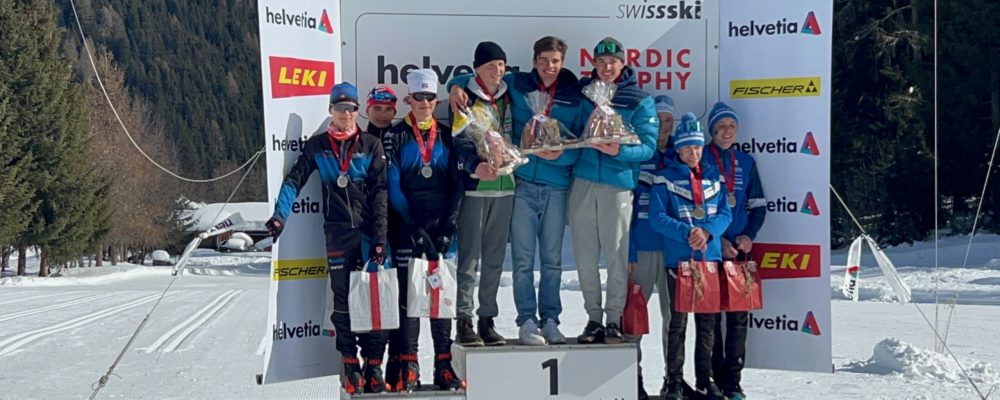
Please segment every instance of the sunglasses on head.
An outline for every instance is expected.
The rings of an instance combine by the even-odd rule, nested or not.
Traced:
[[[380,102],[393,102],[397,101],[397,97],[385,91],[378,91],[374,89],[369,93],[369,97],[374,100]]]
[[[411,95],[412,98],[416,101],[433,101],[436,99],[437,95],[432,93],[420,92],[421,93],[416,93]]]
[[[356,112],[359,110],[359,106],[354,104],[348,103],[338,103],[333,105],[333,109],[339,112]]]

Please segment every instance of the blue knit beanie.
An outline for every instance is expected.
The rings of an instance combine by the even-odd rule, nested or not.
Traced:
[[[717,122],[724,118],[732,118],[738,125],[739,120],[735,110],[723,102],[720,101],[714,104],[712,109],[709,114],[708,123],[710,134],[714,135],[714,128]]]
[[[678,152],[681,148],[691,146],[704,146],[705,140],[703,129],[695,114],[690,112],[685,112],[682,117],[672,136],[673,146]]]

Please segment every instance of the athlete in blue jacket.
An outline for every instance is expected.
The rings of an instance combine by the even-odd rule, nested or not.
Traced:
[[[723,102],[717,102],[709,113],[709,128],[713,138],[706,155],[707,160],[721,170],[729,204],[733,207],[733,219],[722,239],[723,259],[732,260],[750,255],[753,242],[764,221],[766,213],[766,201],[754,158],[733,146],[738,135],[738,117],[734,110]],[[717,320],[713,353],[713,375],[723,393],[730,399],[743,399],[745,395],[740,384],[745,355],[745,349],[749,312],[725,312],[726,328],[724,336],[721,327],[721,314]]]
[[[595,68],[590,77],[580,82],[583,88],[595,79],[618,86],[611,105],[639,136],[641,143],[632,145],[600,144],[582,150],[580,159],[574,167],[574,179],[569,198],[569,218],[575,258],[585,307],[589,320],[583,332],[577,338],[580,343],[618,343],[622,341],[620,322],[626,298],[629,225],[632,212],[632,191],[639,180],[639,164],[651,158],[655,149],[659,121],[656,114],[652,97],[640,90],[637,84],[635,70],[625,65],[625,49],[618,40],[608,37],[599,42],[594,50]],[[607,299],[602,308],[602,294],[598,263],[602,253],[606,262],[607,276]],[[581,120],[586,121],[596,106],[587,98],[582,104]]]
[[[703,133],[694,113],[685,113],[673,137],[675,151],[669,154],[665,168],[659,171],[654,181],[649,210],[651,227],[664,236],[664,257],[668,275],[667,282],[672,304],[676,304],[676,269],[681,262],[690,260],[716,262],[722,261],[720,239],[731,221],[731,214],[718,170],[701,158],[704,144]],[[711,379],[711,363],[713,339],[717,313],[699,313],[695,315],[696,333],[695,356],[696,390],[709,399],[725,399]],[[684,338],[689,315],[674,311],[671,316],[668,334],[667,387],[665,399],[681,399],[683,390]]]
[[[562,272],[561,253],[565,227],[567,192],[570,186],[572,166],[577,162],[581,149],[543,152],[529,156],[529,163],[515,170],[516,188],[510,230],[514,296],[517,313],[516,322],[519,327],[519,339],[522,344],[537,345],[548,343],[565,343],[565,338],[558,328],[562,308],[559,293]],[[547,35],[534,43],[534,68],[530,73],[520,72],[507,74],[504,78],[510,93],[513,122],[512,138],[515,145],[519,145],[524,127],[535,114],[528,102],[528,95],[539,90],[550,92],[552,100],[546,112],[573,133],[578,135],[581,129],[579,114],[582,97],[576,76],[568,70],[562,68],[567,48],[564,40]],[[464,75],[451,80],[451,100],[454,108],[467,104],[461,87],[466,85],[472,75]],[[534,280],[534,263],[537,243],[540,263],[540,279],[536,296]]]
[[[448,250],[455,231],[462,198],[464,194],[462,178],[457,169],[458,157],[454,147],[451,131],[447,124],[439,123],[432,114],[437,102],[437,76],[430,69],[418,69],[407,74],[408,95],[405,99],[412,111],[384,135],[383,144],[388,161],[388,181],[390,209],[390,245],[400,279],[400,328],[391,335],[389,345],[390,363],[387,369],[387,381],[398,391],[414,391],[420,382],[417,355],[420,326],[419,319],[406,317],[407,287],[410,260],[423,255],[433,261]],[[440,390],[457,389],[461,385],[451,365],[451,319],[430,319],[435,354],[434,383]]]
[[[661,336],[664,360],[666,360],[667,334],[670,318],[670,304],[666,282],[666,271],[664,267],[663,248],[663,237],[649,225],[649,210],[650,192],[657,172],[666,166],[670,137],[673,132],[673,123],[674,103],[671,97],[664,95],[656,96],[656,109],[660,122],[657,149],[650,160],[641,163],[639,182],[633,192],[634,198],[629,245],[629,268],[631,278],[640,285],[644,297],[648,302],[655,286],[658,292],[662,325]],[[640,363],[638,381],[639,399],[649,398],[644,388],[641,364],[642,357],[641,344],[637,348]],[[642,335],[633,336],[625,335],[626,341],[640,343]],[[666,387],[664,379],[663,393]]]
[[[336,329],[336,349],[341,352],[344,369],[341,375],[343,388],[349,393],[380,392],[385,389],[381,367],[389,332],[376,330],[363,335],[352,333],[348,306],[349,272],[360,269],[371,252],[371,257],[379,262],[383,259],[387,233],[386,164],[382,146],[375,136],[363,133],[356,123],[359,107],[357,90],[351,83],[339,83],[332,88],[329,111],[333,119],[327,133],[314,135],[306,141],[301,153],[282,183],[273,216],[265,223],[272,235],[277,239],[289,217],[297,195],[314,171],[318,171],[323,195],[324,230],[331,288],[334,294],[334,311],[330,317]],[[363,374],[358,357],[358,346],[366,363]]]

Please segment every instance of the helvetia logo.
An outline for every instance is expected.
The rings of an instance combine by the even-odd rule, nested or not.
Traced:
[[[807,132],[801,144],[786,137],[769,141],[759,140],[752,138],[747,142],[736,143],[737,148],[744,153],[753,154],[765,153],[770,154],[805,154],[815,156],[819,155],[820,151],[812,132]]]
[[[814,12],[810,11],[806,16],[805,20],[800,24],[793,21],[789,22],[787,18],[782,18],[773,22],[759,22],[755,20],[751,20],[745,24],[737,24],[732,21],[728,22],[728,33],[729,37],[745,37],[802,34],[817,36],[821,35],[822,31]]]
[[[319,18],[310,15],[305,11],[299,14],[290,13],[284,9],[272,11],[269,7],[265,7],[265,12],[266,22],[270,24],[294,26],[294,27],[318,30],[327,34],[333,34],[334,30],[330,19],[326,9],[323,10]]]
[[[820,210],[812,193],[808,191],[805,197],[801,202],[790,201],[787,197],[783,196],[777,199],[767,201],[766,206],[768,212],[775,213],[800,213],[813,216],[820,216]]]
[[[650,4],[648,0],[643,0],[642,4],[619,4],[618,9],[617,19],[630,19],[679,20],[702,19],[701,10],[702,1],[698,0],[693,1],[683,0],[674,2],[656,3]]]
[[[279,321],[279,323],[272,325],[272,341],[278,341],[292,339],[298,339],[321,336],[330,337],[336,336],[334,332],[330,330],[325,330],[319,325],[315,324],[310,320],[299,326],[289,326],[283,321]]]
[[[751,312],[750,317],[750,327],[757,329],[772,330],[792,332],[800,332],[814,336],[821,336],[822,333],[818,323],[812,311],[808,311],[804,318],[800,321],[796,319],[790,319],[784,314],[773,317],[759,317]]]

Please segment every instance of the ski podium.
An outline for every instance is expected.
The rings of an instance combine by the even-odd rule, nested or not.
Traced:
[[[340,398],[349,399],[466,400],[485,400],[516,399],[523,400],[546,399],[633,400],[637,397],[637,353],[635,343],[610,344],[579,344],[573,339],[568,339],[567,344],[540,346],[521,345],[516,339],[508,339],[506,346],[465,347],[457,344],[453,345],[454,365],[457,374],[467,384],[465,391],[418,391],[411,393],[385,393],[352,395],[342,392]]]

